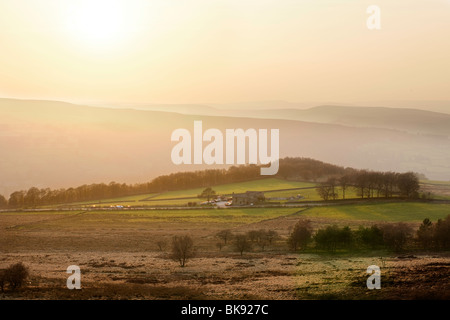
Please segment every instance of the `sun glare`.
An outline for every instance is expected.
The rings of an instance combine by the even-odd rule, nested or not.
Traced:
[[[75,38],[82,43],[87,46],[99,48],[109,47],[113,45],[118,45],[123,39],[127,17],[125,9],[121,2],[117,0],[87,0],[82,1],[76,1],[69,9],[67,22],[67,26],[71,36]]]

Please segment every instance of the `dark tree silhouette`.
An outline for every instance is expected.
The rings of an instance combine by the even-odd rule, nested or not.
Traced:
[[[320,184],[316,189],[316,190],[319,195],[323,200],[328,201],[332,196],[332,187],[326,184]]]
[[[416,233],[418,242],[422,245],[424,249],[428,249],[433,245],[434,230],[432,222],[427,218],[423,220],[423,221]]]
[[[401,222],[397,223],[392,223],[381,225],[380,228],[382,230],[383,234],[384,243],[392,249],[397,252],[402,251],[404,248],[409,238],[411,237],[412,231],[411,227],[404,223]]]
[[[289,246],[294,250],[298,250],[296,248],[305,249],[308,243],[310,242],[312,234],[312,228],[311,223],[309,220],[301,219],[295,225],[293,230],[289,236],[288,241]]]
[[[198,199],[199,198],[207,199],[207,201],[211,201],[209,200],[216,195],[216,193],[211,187],[207,187],[209,188],[204,189],[200,195],[198,195]]]
[[[8,202],[4,196],[2,195],[0,195],[0,208],[6,208],[8,206]]]
[[[252,245],[247,235],[236,235],[234,238],[234,247],[236,251],[240,252],[241,257],[242,256],[244,251],[248,251],[251,250],[252,246]]]
[[[29,275],[29,270],[23,263],[17,263],[10,266],[6,269],[0,271],[0,287],[3,293],[6,284],[9,284],[9,288],[12,290],[19,288],[24,284]]]
[[[349,176],[347,175],[343,175],[345,176],[340,177],[338,181],[338,183],[340,186],[342,190],[342,199],[345,199],[345,195],[346,191],[350,184],[351,180]]]
[[[180,266],[183,267],[186,265],[187,260],[193,257],[195,253],[193,245],[193,240],[188,234],[183,236],[174,236],[172,239],[172,259],[179,262]]]

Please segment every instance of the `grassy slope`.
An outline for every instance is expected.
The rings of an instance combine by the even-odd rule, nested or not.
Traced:
[[[108,206],[113,205],[136,206],[147,205],[151,206],[156,205],[182,205],[192,201],[204,201],[199,199],[167,200],[164,199],[187,197],[195,197],[202,192],[203,188],[195,188],[191,189],[165,192],[151,199],[156,201],[141,201],[155,194],[147,194],[100,200],[102,201],[92,201],[72,203],[70,205],[93,205]],[[314,183],[307,182],[287,181],[282,179],[270,178],[262,179],[244,182],[225,184],[211,187],[219,194],[225,194],[240,193],[248,191],[260,191],[295,188],[310,187],[314,187]],[[320,200],[313,188],[309,190],[302,190],[286,191],[273,193],[269,193],[265,196],[285,196],[308,193],[308,199]],[[59,205],[49,206],[52,207],[58,207]]]
[[[237,183],[225,184],[212,187],[218,194],[223,194],[240,193],[248,191],[261,191],[281,189],[295,188],[308,187],[314,186],[315,184],[307,182],[286,181],[286,180],[274,178],[266,178],[268,179],[263,179]],[[197,196],[205,188],[198,188],[189,190],[173,191],[167,192],[158,197],[156,197],[161,199],[175,197],[182,197]]]

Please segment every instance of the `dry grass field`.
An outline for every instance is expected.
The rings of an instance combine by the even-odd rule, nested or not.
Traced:
[[[284,299],[412,299],[417,298],[448,299],[450,272],[450,255],[444,252],[430,254],[417,252],[406,255],[390,253],[385,251],[367,252],[339,252],[332,254],[310,250],[304,253],[289,251],[285,242],[290,230],[302,215],[311,219],[314,229],[331,224],[357,226],[374,224],[374,219],[350,219],[342,214],[342,209],[336,211],[336,218],[332,214],[332,208],[324,208],[322,216],[318,208],[308,209],[290,208],[242,209],[123,211],[89,211],[1,213],[0,226],[0,270],[16,262],[23,262],[30,270],[29,282],[21,289],[0,293],[0,299]],[[242,255],[234,251],[230,243],[219,250],[216,246],[218,240],[214,235],[222,229],[230,229],[237,234],[259,229],[276,230],[281,237],[263,251],[257,246]],[[170,258],[169,245],[162,252],[155,243],[162,239],[170,243],[171,236],[188,234],[193,237],[197,255],[188,261],[186,267],[182,268]],[[366,289],[367,267],[373,264],[382,267],[382,290],[370,290]],[[82,290],[67,290],[66,285],[67,275],[66,270],[69,265],[78,265],[81,269]],[[415,216],[409,223],[416,228],[421,220]],[[441,214],[444,218],[448,213],[446,208]]]

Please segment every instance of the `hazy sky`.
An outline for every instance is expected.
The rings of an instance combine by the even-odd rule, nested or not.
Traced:
[[[228,102],[260,100],[315,101],[349,102],[363,100],[450,100],[450,0],[162,0],[0,0],[0,97],[33,98],[84,101],[176,103]],[[381,9],[381,30],[367,30],[368,5],[378,5]]]

